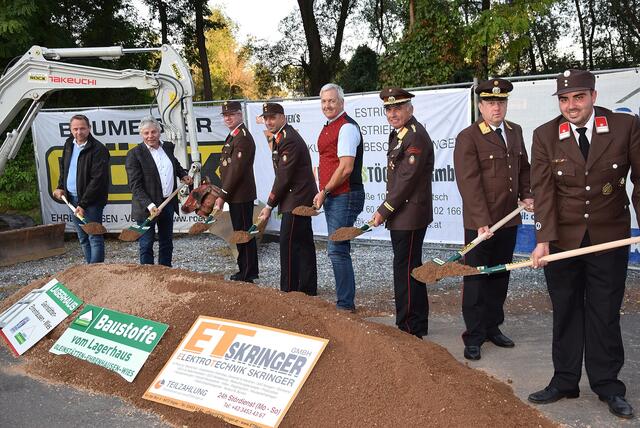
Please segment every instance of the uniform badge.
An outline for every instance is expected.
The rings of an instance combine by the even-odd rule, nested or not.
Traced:
[[[409,160],[408,159],[409,164],[413,165],[415,162],[415,155],[411,154],[413,155],[410,155]]]
[[[595,123],[596,133],[599,134],[608,133],[609,129],[608,125],[607,118],[603,116],[597,116],[599,117],[595,117]]]
[[[625,177],[621,177],[618,183],[618,185],[619,187],[623,187],[625,184]]]
[[[414,133],[418,132],[417,131],[415,125],[412,124],[411,127]]]
[[[239,133],[239,129],[237,128],[232,132],[232,136],[234,137]]]
[[[483,135],[487,134],[491,132],[491,128],[485,123],[487,122],[480,122],[479,124],[479,128],[481,132]]]
[[[535,225],[536,230],[541,230],[542,226],[540,222],[536,222]]]
[[[559,125],[559,140],[561,141],[570,138],[570,126],[569,122],[564,122]]]
[[[395,165],[394,164],[392,161],[389,161],[389,169],[394,170]]]
[[[500,89],[499,87],[495,87],[493,88],[492,89],[492,93],[495,94],[500,94]]]
[[[227,160],[225,160],[227,159],[223,160],[222,164],[225,168],[227,165]]]
[[[602,194],[606,196],[611,194],[613,191],[613,186],[610,184],[612,183],[606,183],[602,188]]]
[[[287,156],[285,153],[282,157],[283,162],[285,162],[286,164],[287,160]]]

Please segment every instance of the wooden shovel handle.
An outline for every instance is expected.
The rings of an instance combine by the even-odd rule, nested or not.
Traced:
[[[640,236],[629,238],[598,244],[576,249],[564,251],[542,257],[540,260],[550,262],[570,258],[592,253],[603,251],[628,245],[636,244],[640,244]],[[531,259],[520,262],[508,264],[509,270],[525,267],[529,267],[533,265],[533,261]]]
[[[506,216],[497,222],[489,229],[492,234],[517,215],[525,208],[525,204],[519,201],[518,207],[511,212]],[[467,253],[480,243],[487,239],[488,233],[484,233],[479,235],[460,251],[460,254],[463,255]]]
[[[185,183],[181,183],[161,204],[158,208],[158,213],[175,197],[182,188],[186,186],[186,184]],[[158,214],[154,215],[151,215],[147,218],[151,219],[155,218]]]
[[[82,216],[76,213],[76,207],[71,204],[67,199],[65,195],[61,195],[61,198],[65,203],[71,210],[74,215],[82,222],[85,224],[87,223],[86,219]]]

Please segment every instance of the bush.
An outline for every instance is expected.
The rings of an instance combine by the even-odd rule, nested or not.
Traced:
[[[0,177],[0,212],[15,211],[25,214],[30,214],[39,207],[39,195],[36,166],[34,155],[33,144],[30,137],[26,137],[15,159],[8,161],[4,172]]]

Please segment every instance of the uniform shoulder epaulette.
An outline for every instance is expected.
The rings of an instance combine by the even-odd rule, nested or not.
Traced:
[[[282,129],[282,132],[283,138],[286,138],[286,130],[284,129]]]
[[[507,128],[511,130],[513,129],[511,125],[505,120],[504,123],[506,127]]]
[[[480,122],[478,125],[480,130],[483,135],[487,134],[491,132],[491,128],[484,122]]]
[[[398,133],[397,135],[398,139],[403,139],[406,134],[407,134],[408,130],[406,127],[403,127]]]
[[[242,129],[243,135],[246,136],[247,134],[245,129]]]
[[[414,133],[415,133],[417,132],[415,124],[412,124],[411,127]]]

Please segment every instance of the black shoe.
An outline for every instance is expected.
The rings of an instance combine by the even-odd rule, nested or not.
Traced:
[[[509,338],[500,332],[499,334],[487,337],[487,340],[491,342],[498,347],[511,348],[515,346],[514,342]]]
[[[536,392],[529,395],[528,398],[529,401],[536,404],[549,404],[557,401],[563,398],[568,398],[570,399],[579,397],[579,390],[565,391],[563,392],[552,386],[548,386],[544,389]]]
[[[631,419],[634,415],[632,406],[629,404],[623,396],[601,396],[598,398],[602,401],[606,401],[609,407],[609,411],[616,416],[627,419]]]
[[[237,272],[237,273],[230,275],[229,280],[236,281],[240,281],[241,276],[240,272]]]
[[[481,358],[481,350],[480,346],[470,345],[469,346],[465,346],[464,353],[464,357],[469,360],[480,360]]]

